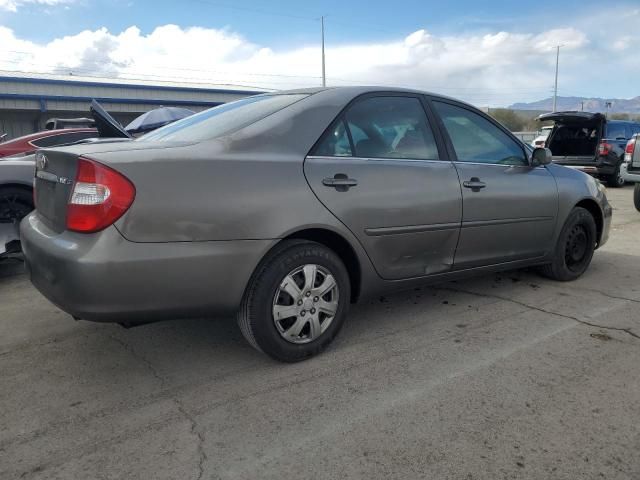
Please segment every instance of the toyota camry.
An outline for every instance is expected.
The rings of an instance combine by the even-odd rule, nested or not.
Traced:
[[[322,351],[343,327],[349,306],[360,299],[389,291],[508,269],[536,265],[544,275],[559,281],[575,280],[587,270],[595,249],[607,242],[612,211],[601,183],[582,172],[550,163],[552,153],[543,147],[531,151],[494,119],[464,102],[420,91],[369,87],[344,87],[277,92],[246,98],[202,112],[129,142],[81,145],[40,151],[36,158],[35,209],[21,224],[23,246],[32,283],[50,300],[77,319],[133,324],[171,318],[235,315],[244,336],[257,349],[281,361],[298,361]]]

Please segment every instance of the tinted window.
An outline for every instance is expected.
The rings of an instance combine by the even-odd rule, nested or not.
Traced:
[[[356,156],[370,158],[431,159],[438,159],[438,154],[434,138],[421,103],[417,98],[403,97],[374,97],[358,101],[347,110],[345,116],[353,141]]]
[[[78,141],[90,138],[94,138],[98,137],[98,132],[71,132],[69,133],[63,133],[46,137],[31,141],[31,143],[37,147],[41,148],[64,145],[77,142]]]
[[[451,139],[458,161],[511,165],[528,165],[522,146],[491,122],[480,115],[464,108],[441,102],[434,102],[435,107],[440,116]]]
[[[626,125],[623,123],[617,123],[609,122],[607,124],[605,138],[609,139],[628,138],[626,130]]]
[[[304,94],[269,94],[250,97],[218,106],[193,115],[156,130],[140,137],[135,141],[203,141],[221,136],[254,123],[308,96]]]
[[[319,156],[352,156],[351,146],[349,140],[344,121],[340,119],[335,126],[328,130],[311,154]]]

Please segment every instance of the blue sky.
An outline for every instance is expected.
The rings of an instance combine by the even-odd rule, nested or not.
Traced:
[[[196,0],[81,0],[69,3],[66,8],[45,6],[27,2],[16,13],[0,17],[2,24],[12,29],[21,37],[44,41],[75,33],[81,29],[94,29],[105,27],[112,31],[121,31],[134,24],[147,33],[159,25],[170,23],[186,26],[198,26],[216,28],[231,27],[236,31],[243,32],[254,41],[276,46],[285,45],[293,39],[310,42],[316,39],[319,26],[316,18],[326,14],[327,32],[332,35],[328,40],[340,42],[391,38],[425,28],[436,34],[450,34],[462,31],[519,30],[526,26],[527,31],[542,31],[550,27],[568,25],[567,18],[593,10],[594,14],[602,11],[603,1],[567,0],[563,1],[539,0],[532,2],[518,2],[511,0],[480,1],[475,0],[443,1],[410,0],[397,2],[364,0],[309,2],[297,0],[263,1],[253,0],[236,1]]]
[[[553,82],[554,44],[562,43],[560,94],[625,98],[640,95],[633,78],[638,78],[640,61],[630,62],[628,57],[640,41],[640,2],[594,2],[573,0],[524,2],[506,1],[367,1],[363,0],[311,2],[293,1],[217,0],[0,0],[0,42],[8,47],[0,55],[0,70],[47,71],[108,76],[179,79],[256,85],[274,89],[316,83],[320,15],[326,15],[327,73],[335,84],[372,83],[396,84],[438,90],[481,104],[498,105],[520,100],[533,100],[549,96]]]

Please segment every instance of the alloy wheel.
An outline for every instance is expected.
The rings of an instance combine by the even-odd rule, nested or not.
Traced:
[[[296,268],[284,277],[275,293],[272,309],[273,321],[282,338],[292,343],[301,344],[312,342],[323,334],[331,324],[338,310],[339,294],[338,284],[329,270],[322,266],[314,264],[307,264]]]

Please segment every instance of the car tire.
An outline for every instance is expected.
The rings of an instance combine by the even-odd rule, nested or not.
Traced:
[[[7,223],[18,222],[34,209],[33,196],[31,192],[26,188],[14,187],[0,187],[0,223]]]
[[[580,277],[590,265],[597,242],[597,229],[595,221],[591,213],[584,208],[576,207],[571,212],[559,236],[555,249],[553,262],[547,265],[542,266],[540,270],[543,275],[556,281],[571,281]]]
[[[351,298],[349,276],[343,262],[332,250],[318,243],[302,240],[284,240],[261,263],[252,277],[245,293],[237,318],[239,326],[244,336],[253,347],[275,359],[284,362],[297,362],[318,354],[328,346],[339,332],[345,320]],[[336,285],[323,293],[332,284]]]
[[[625,181],[622,176],[621,171],[621,166],[619,163],[613,174],[609,175],[607,178],[607,186],[614,188],[620,188],[625,185]]]
[[[634,205],[637,210],[640,211],[640,183],[636,183],[634,189]]]

